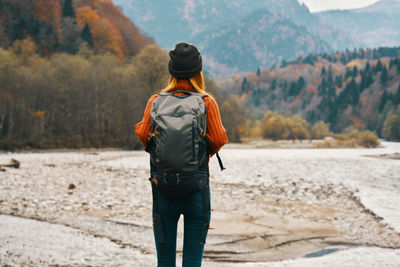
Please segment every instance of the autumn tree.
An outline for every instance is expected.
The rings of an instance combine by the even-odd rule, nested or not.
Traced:
[[[385,120],[382,132],[383,137],[384,137],[389,140],[394,141],[400,141],[400,114],[399,109],[397,112],[389,115]]]
[[[278,112],[267,111],[265,114],[261,124],[263,137],[275,140],[284,139],[306,139],[310,138],[309,129],[308,131],[309,126],[308,122],[302,119],[301,115],[298,114],[286,117],[277,113]]]
[[[299,140],[308,139],[310,138],[309,127],[309,123],[305,120],[304,120],[299,113],[288,118],[287,119],[287,125],[290,133],[288,138],[290,139]]]
[[[44,0],[24,1],[18,0],[2,0],[0,6],[0,45],[5,48],[10,47],[15,40],[22,40],[30,38],[34,41],[38,48],[40,55],[49,56],[56,52],[65,52],[76,55],[82,42],[82,37],[90,44],[90,39],[85,28],[85,34],[82,36],[82,31],[85,27],[86,22],[88,22],[93,41],[93,46],[96,53],[111,52],[116,54],[122,59],[128,56],[134,56],[146,45],[154,42],[151,38],[142,34],[129,18],[125,16],[119,8],[113,4],[111,0],[104,1],[84,0],[73,1],[73,0],[52,1]],[[82,8],[89,12],[84,13],[86,18],[98,16],[96,20],[82,20],[82,12],[77,12]]]
[[[30,58],[36,54],[37,48],[36,44],[33,42],[31,38],[26,38],[28,39],[20,40],[16,40],[10,50],[13,54],[17,56],[17,57],[23,65],[29,64],[28,63]]]
[[[278,112],[267,111],[262,121],[262,130],[263,138],[268,138],[274,140],[284,139],[288,139],[290,134],[290,132],[287,125],[287,122],[284,116],[277,113]]]
[[[229,94],[226,99],[222,104],[220,108],[221,114],[221,118],[228,135],[228,139],[233,142],[241,142],[241,136],[243,133],[246,120],[246,111],[244,106],[238,96]]]
[[[331,136],[332,134],[329,129],[329,124],[327,124],[322,121],[317,121],[312,128],[311,133],[312,140],[313,139],[322,139],[328,136]]]

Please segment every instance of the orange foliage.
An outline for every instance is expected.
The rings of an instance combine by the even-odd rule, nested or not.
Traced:
[[[98,11],[89,6],[83,6],[78,9],[76,13],[77,21],[79,24],[83,25],[87,22],[89,24],[93,38],[94,48],[95,51],[101,51],[103,50],[110,51],[116,54],[121,58],[126,57],[125,50],[125,43],[120,32],[114,24],[107,19],[99,16]],[[102,1],[101,1],[102,4],[108,4]]]
[[[110,51],[111,51],[115,52],[121,59],[125,56],[124,52],[125,48],[125,44],[121,34],[118,30],[109,20],[105,19],[101,19],[99,24],[95,28],[98,32],[97,38],[99,43],[103,43],[105,48]],[[94,40],[96,40],[95,37]]]
[[[76,12],[76,18],[78,23],[82,25],[83,25],[87,22],[88,23],[90,27],[92,27],[98,23],[100,19],[100,17],[98,14],[98,12],[91,7],[89,6],[85,6],[78,8]]]
[[[334,74],[342,72],[342,69],[340,67],[336,66],[333,68],[333,70]]]
[[[35,15],[37,19],[53,26],[54,29],[57,34],[59,39],[62,39],[61,20],[61,9],[60,2],[55,0],[51,1],[45,0],[35,0],[33,4],[34,12],[35,10]]]
[[[55,22],[59,22],[60,16],[61,18],[61,13],[60,2],[58,1],[39,0],[35,0],[33,4],[34,12],[35,10],[35,15],[38,20],[41,20],[50,24],[54,25]]]
[[[114,4],[112,0],[91,0],[92,3],[96,5],[99,5],[110,6],[114,7]]]
[[[355,66],[359,67],[358,68],[362,67],[362,63],[360,59],[357,59],[359,58],[353,60],[347,64],[347,67],[352,68]]]
[[[33,117],[36,117],[42,120],[43,120],[46,114],[47,114],[47,110],[39,110],[35,111],[31,110],[30,113]]]

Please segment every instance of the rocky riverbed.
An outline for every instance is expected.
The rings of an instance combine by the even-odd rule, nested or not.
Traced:
[[[228,146],[220,153],[228,170],[220,172],[215,159],[211,161],[212,226],[207,241],[204,266],[339,266],[364,266],[377,263],[382,266],[399,266],[400,259],[400,160],[386,155],[394,155],[400,151],[400,144],[383,142],[383,147],[375,149],[257,149],[246,146]],[[7,163],[13,158],[22,163],[19,169],[8,168],[0,174],[0,260],[0,265],[31,265],[152,266],[156,264],[151,222],[151,190],[148,180],[148,155],[142,151],[109,151],[88,150],[80,151],[25,153],[0,153],[0,163]],[[178,235],[178,252],[182,247],[182,222]]]

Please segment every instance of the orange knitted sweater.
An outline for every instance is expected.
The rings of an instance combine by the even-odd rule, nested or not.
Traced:
[[[209,141],[208,146],[207,152],[210,157],[219,151],[220,148],[228,142],[225,128],[223,127],[218,106],[215,100],[211,96],[207,96],[202,99],[205,103],[208,110],[207,115],[207,137]],[[135,131],[139,139],[145,148],[148,136],[150,132],[151,122],[151,117],[150,117],[152,102],[160,95],[156,94],[151,96],[147,103],[142,121],[141,121],[135,125]],[[195,92],[194,88],[190,84],[187,80],[179,80],[177,90],[185,90]]]

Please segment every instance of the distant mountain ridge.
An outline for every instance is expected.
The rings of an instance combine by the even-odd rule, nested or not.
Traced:
[[[353,45],[358,48],[365,47],[370,48],[382,46],[396,46],[400,45],[400,1],[396,0],[382,0],[368,7],[350,10],[337,10],[315,13],[324,23],[335,29],[339,29],[353,37]]]
[[[400,7],[400,0],[381,0],[369,6],[362,8],[355,9],[352,11],[357,12],[382,12],[382,11],[386,13],[387,12],[398,12],[398,10]]]
[[[152,1],[138,0],[113,0],[116,4],[121,6],[127,15],[145,32],[154,38],[159,45],[165,48],[172,48],[176,42],[187,41],[200,45],[211,70],[217,73],[236,70],[241,72],[254,71],[254,66],[269,67],[278,61],[290,60],[305,53],[314,53],[340,51],[367,46],[372,47],[386,45],[394,46],[400,44],[400,37],[397,33],[398,27],[397,11],[387,9],[394,0],[384,0],[368,8],[351,11],[336,11],[317,13],[311,13],[307,7],[296,0],[221,0],[217,1],[207,0],[198,1],[190,0],[180,0],[168,1],[156,0]],[[268,38],[264,35],[267,31],[258,24],[261,16],[269,16],[260,14],[266,11],[271,13],[293,30],[286,36],[290,31],[280,32],[275,28],[275,22],[268,26],[273,29],[268,29]],[[307,49],[298,47],[295,42],[293,46],[287,44],[287,40],[297,40],[303,38],[306,44],[312,44]],[[241,40],[241,35],[254,40],[252,47],[248,46],[251,40]],[[235,54],[236,60],[233,51],[237,51],[241,51],[246,54]],[[226,47],[233,47],[231,52]]]
[[[213,69],[218,69],[220,73],[225,74],[247,70],[255,70],[261,66],[270,66],[274,64],[279,64],[283,59],[292,58],[317,52],[320,53],[327,52],[331,50],[330,46],[323,40],[309,33],[305,27],[296,25],[295,23],[265,9],[260,9],[244,17],[241,21],[229,26],[222,26],[210,32],[198,35],[194,41],[204,53],[205,57],[205,62]]]

